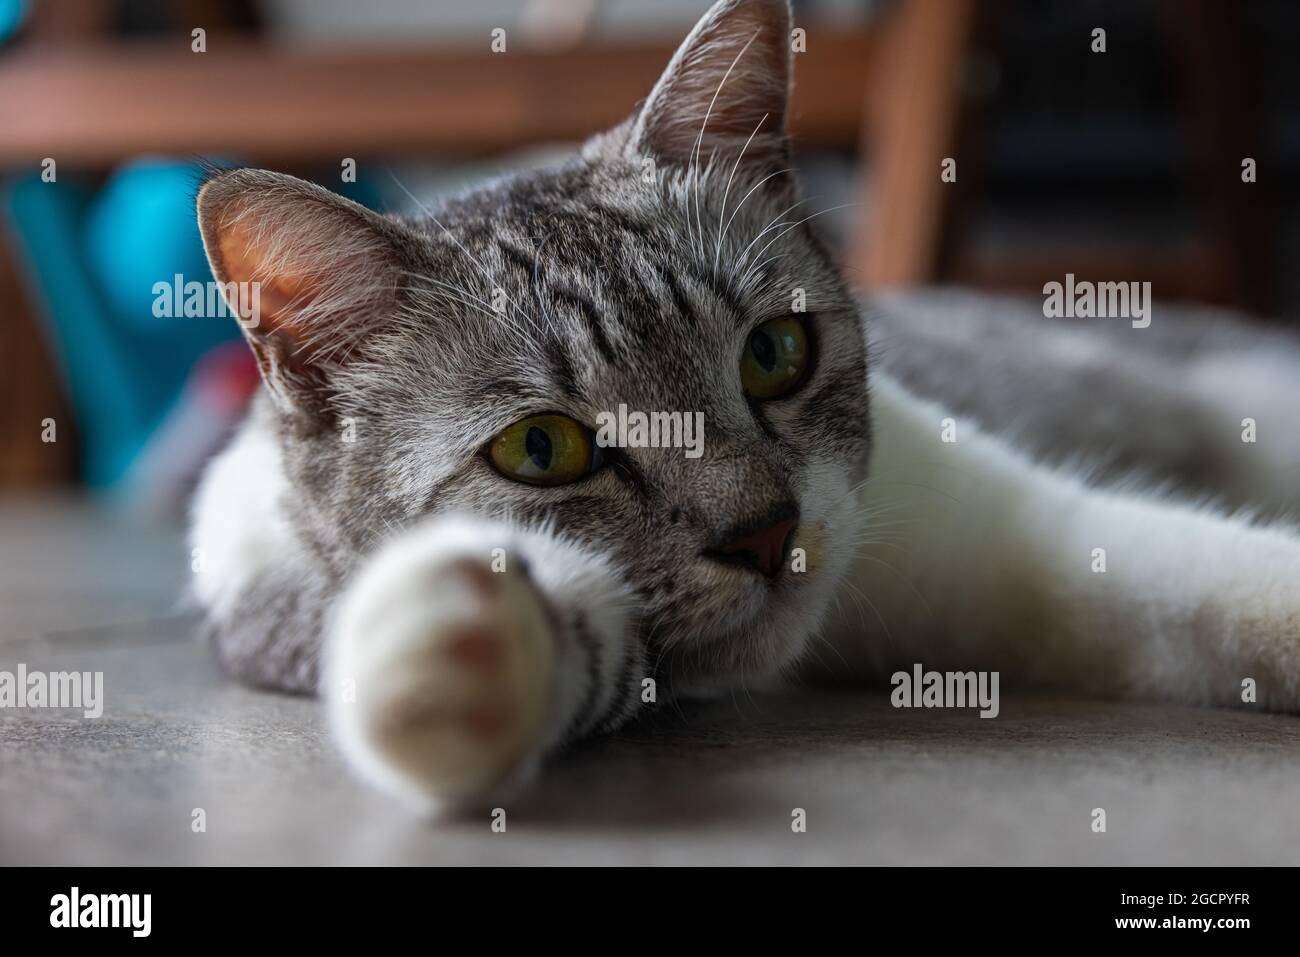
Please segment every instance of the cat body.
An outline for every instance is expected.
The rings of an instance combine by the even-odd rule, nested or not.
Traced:
[[[721,0],[691,33],[640,111],[560,166],[506,178],[408,220],[380,216],[293,178],[248,169],[217,174],[199,194],[199,223],[218,280],[261,282],[262,316],[242,324],[267,385],[234,443],[211,464],[196,498],[191,543],[203,557],[194,585],[220,658],[243,681],[322,695],[348,761],[368,780],[422,807],[475,802],[529,775],[548,754],[683,695],[764,682],[818,661],[845,677],[883,676],[898,665],[1001,671],[1011,679],[1173,700],[1230,704],[1250,677],[1267,707],[1295,709],[1300,700],[1300,542],[1290,531],[1094,485],[1033,461],[977,426],[976,417],[917,396],[869,358],[862,311],[811,228],[788,163],[789,12],[785,0]],[[701,454],[674,447],[594,447],[588,434],[601,417],[621,408],[703,417]]]
[[[1224,309],[1158,303],[1158,322],[1137,330],[1129,322],[1102,319],[1044,320],[1043,302],[950,289],[926,289],[878,297],[870,309],[872,349],[880,367],[918,394],[941,401],[950,414],[974,419],[1041,461],[1087,472],[1094,480],[1150,486],[1231,509],[1248,509],[1261,516],[1292,519],[1300,502],[1300,419],[1294,411],[1300,404],[1300,341],[1292,331],[1245,321]]]

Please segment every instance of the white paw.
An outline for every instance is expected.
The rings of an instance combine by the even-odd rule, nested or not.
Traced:
[[[343,753],[366,779],[420,807],[433,810],[475,802],[527,775],[540,761],[554,668],[555,636],[550,614],[519,561],[510,553],[503,571],[491,570],[492,549],[508,543],[493,540],[500,526],[445,519],[408,534],[385,548],[366,566],[343,598],[334,625],[323,690]]]

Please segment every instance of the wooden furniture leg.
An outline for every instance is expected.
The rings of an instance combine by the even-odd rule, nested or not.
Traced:
[[[863,155],[874,158],[856,245],[855,264],[867,288],[914,285],[936,280],[940,266],[945,224],[955,184],[941,182],[941,161],[955,153],[960,115],[961,69],[970,45],[975,17],[975,0],[903,0],[884,28],[881,70],[869,92]]]

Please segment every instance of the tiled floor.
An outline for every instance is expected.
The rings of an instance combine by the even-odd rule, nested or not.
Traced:
[[[436,824],[414,819],[354,782],[339,764],[314,702],[251,691],[226,683],[192,635],[193,621],[174,605],[189,566],[175,530],[138,524],[77,503],[12,503],[0,508],[0,668],[104,671],[106,705],[98,720],[66,712],[0,710],[0,863],[652,863],[1295,863],[1300,861],[1300,719],[1242,712],[1203,711],[1044,697],[1003,701],[999,718],[982,721],[969,712],[894,711],[883,694],[807,693],[668,710],[653,724],[582,749],[555,767],[532,792],[506,804],[506,832],[492,833],[487,815]],[[1106,833],[1092,833],[1093,808],[1106,809]],[[806,811],[807,833],[791,831],[793,809]],[[203,809],[206,831],[194,831],[195,809]]]

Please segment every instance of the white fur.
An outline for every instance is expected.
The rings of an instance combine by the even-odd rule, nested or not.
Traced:
[[[261,410],[255,409],[229,446],[207,468],[197,490],[192,509],[190,545],[193,550],[194,592],[202,605],[218,618],[228,615],[247,585],[299,550],[281,510],[281,500],[288,487],[274,433]]]
[[[602,562],[551,534],[519,530],[480,518],[455,516],[435,519],[399,536],[370,560],[344,596],[329,638],[323,690],[343,753],[365,779],[418,807],[434,810],[476,800],[528,777],[543,754],[555,746],[587,692],[588,674],[562,624],[566,610],[581,606],[595,636],[616,644],[626,635],[627,621],[620,589]],[[507,651],[503,667],[488,673],[460,665],[446,653],[449,641],[469,627],[492,634]],[[470,735],[459,715],[471,707],[503,708],[510,717],[502,734],[487,737]],[[485,596],[456,570],[465,562],[476,563],[499,587]],[[613,653],[603,655],[600,685],[611,694],[619,662]],[[493,571],[494,549],[503,549],[504,570]]]
[[[1295,408],[1297,372],[1295,351],[1262,346],[1246,351],[1204,355],[1194,363],[1187,377],[1187,386],[1200,409],[1206,435],[1210,436],[1211,451],[1225,466],[1224,483],[1236,501],[1247,502],[1276,514],[1296,514],[1300,498],[1300,419]],[[1243,442],[1243,420],[1249,418],[1256,422],[1256,442]]]
[[[864,491],[863,506],[880,526],[877,543],[865,547],[849,580],[874,606],[875,616],[840,615],[835,631],[848,653],[874,671],[904,661],[990,670],[1004,669],[1041,683],[1204,703],[1240,703],[1243,678],[1257,679],[1261,704],[1294,709],[1300,701],[1300,542],[1288,529],[1255,527],[1206,509],[1087,487],[1070,475],[1041,468],[958,417],[956,444],[940,441],[945,410],[911,395],[886,376],[874,377],[873,410],[876,438],[872,479]],[[1106,549],[1106,572],[1093,572],[1093,548]]]

